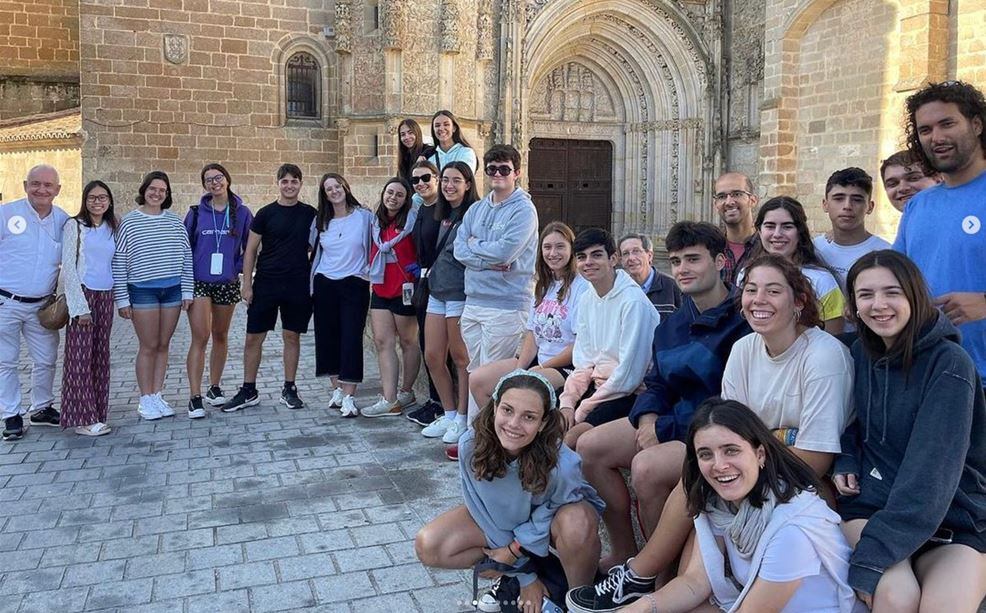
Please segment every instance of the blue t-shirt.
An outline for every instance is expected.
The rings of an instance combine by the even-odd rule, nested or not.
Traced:
[[[923,190],[911,198],[905,209],[893,248],[911,258],[923,273],[933,297],[952,292],[986,292],[986,171],[977,178],[963,185],[951,187],[942,184]],[[972,357],[981,376],[986,377],[986,320],[959,325],[963,346]]]

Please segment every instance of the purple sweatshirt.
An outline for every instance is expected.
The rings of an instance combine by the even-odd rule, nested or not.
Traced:
[[[242,271],[243,259],[253,215],[238,196],[232,196],[230,205],[235,204],[235,214],[227,216],[232,210],[231,205],[221,212],[214,211],[211,205],[212,196],[207,194],[202,196],[197,209],[191,207],[184,218],[184,224],[189,234],[193,255],[193,271],[195,281],[214,282],[227,282],[235,280]],[[210,274],[212,255],[217,252],[223,254],[222,273],[218,275]],[[191,236],[193,225],[197,236]]]

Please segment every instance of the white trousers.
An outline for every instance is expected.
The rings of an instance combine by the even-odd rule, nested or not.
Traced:
[[[468,300],[460,319],[460,332],[469,355],[469,373],[489,363],[514,357],[517,352],[526,327],[529,311],[516,311],[469,305]],[[472,423],[480,408],[470,394],[468,412],[468,424]]]
[[[7,418],[28,412],[21,409],[21,395],[18,369],[21,335],[25,341],[32,361],[31,412],[51,405],[53,401],[53,386],[59,339],[59,332],[45,329],[38,320],[37,314],[41,303],[22,303],[9,298],[0,297],[0,418]]]

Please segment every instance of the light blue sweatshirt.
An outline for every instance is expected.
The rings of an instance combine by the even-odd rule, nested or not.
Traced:
[[[438,167],[439,172],[449,163],[455,161],[460,161],[464,162],[470,166],[475,174],[477,170],[478,164],[476,153],[472,148],[465,146],[460,143],[454,143],[447,151],[443,151],[441,148],[436,146],[435,152],[429,159]]]
[[[538,215],[529,193],[518,187],[502,203],[493,204],[492,192],[469,208],[457,233],[454,244],[454,257],[465,266],[465,284],[466,304],[512,311],[528,311],[533,299],[533,283],[538,244]],[[505,272],[493,268],[499,265],[510,265]]]
[[[516,539],[524,549],[538,556],[547,557],[551,522],[558,509],[566,504],[584,501],[589,503],[601,514],[606,505],[583,477],[580,456],[565,445],[561,445],[556,467],[551,471],[545,491],[537,496],[521,487],[518,462],[509,463],[505,476],[489,481],[476,480],[472,465],[475,442],[475,431],[470,429],[459,439],[460,477],[465,505],[472,518],[483,532],[490,548],[498,548],[506,546]],[[532,572],[516,576],[521,586],[528,586],[536,577]],[[527,562],[524,557],[516,563],[518,567]]]

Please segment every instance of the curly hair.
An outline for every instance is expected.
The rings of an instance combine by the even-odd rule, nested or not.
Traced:
[[[544,258],[540,246],[551,233],[559,233],[568,244],[572,252],[566,266],[560,273],[561,286],[558,291],[556,299],[559,303],[564,301],[577,274],[574,250],[574,233],[568,225],[559,221],[554,221],[546,225],[539,235],[539,252],[536,265],[535,306],[539,306],[546,296],[548,290],[556,278]]]
[[[933,102],[953,103],[957,106],[961,114],[971,122],[978,118],[982,127],[979,137],[981,150],[986,156],[986,99],[981,91],[972,85],[961,81],[947,81],[939,83],[932,83],[907,98],[905,102],[906,113],[905,130],[906,146],[914,158],[918,159],[926,169],[934,169],[932,162],[925,152],[920,141],[916,119],[916,112],[924,105]]]
[[[711,502],[719,496],[701,473],[695,445],[695,437],[699,431],[712,426],[722,426],[746,440],[755,449],[764,448],[764,465],[760,472],[756,483],[745,498],[754,508],[761,508],[770,490],[780,503],[788,502],[801,491],[821,492],[821,484],[812,469],[774,437],[754,411],[738,401],[713,397],[702,402],[697,408],[690,424],[686,440],[686,456],[683,467],[683,487],[686,493],[688,513],[694,517],[708,510]]]
[[[563,434],[561,421],[558,410],[549,410],[550,404],[549,392],[542,381],[532,376],[520,374],[511,377],[502,383],[498,391],[498,399],[509,389],[526,389],[537,393],[542,402],[542,427],[531,443],[522,451],[517,459],[521,484],[525,490],[537,495],[545,491],[551,471],[557,466]],[[500,443],[495,431],[494,421],[499,401],[491,398],[476,418],[473,425],[475,432],[475,446],[471,466],[476,479],[491,481],[505,476],[510,459]]]
[[[746,267],[740,293],[736,298],[738,310],[742,311],[742,298],[746,285],[750,282],[751,272],[757,267],[771,267],[781,272],[793,293],[795,301],[800,301],[803,306],[797,324],[807,327],[824,327],[820,315],[817,299],[811,284],[799,268],[787,259],[777,254],[763,254],[751,260]]]

